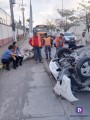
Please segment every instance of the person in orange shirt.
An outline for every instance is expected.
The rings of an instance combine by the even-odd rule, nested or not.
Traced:
[[[29,43],[34,49],[34,57],[37,65],[38,61],[39,62],[43,63],[41,53],[42,43],[42,39],[41,38],[37,33],[37,31],[34,31],[34,36],[30,38]]]
[[[62,32],[59,37],[56,38],[56,50],[57,50],[64,47],[64,34]]]
[[[46,59],[49,59],[47,58],[51,59],[51,37],[46,35],[48,34],[46,33],[44,38],[44,42],[45,50]]]

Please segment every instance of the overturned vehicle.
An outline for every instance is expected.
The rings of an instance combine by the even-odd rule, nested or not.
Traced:
[[[90,46],[87,47],[80,48],[78,49],[73,51],[67,48],[63,48],[59,50],[58,50],[57,54],[56,54],[54,59],[51,60],[49,66],[51,73],[56,80],[57,82],[54,88],[54,92],[58,95],[60,95],[67,99],[67,100],[71,102],[79,100],[74,96],[73,91],[79,91],[81,92],[86,91],[90,91]]]

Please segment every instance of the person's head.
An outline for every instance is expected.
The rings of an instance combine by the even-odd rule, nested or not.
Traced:
[[[16,49],[18,47],[18,43],[17,42],[13,42],[12,44]]]
[[[47,37],[47,33],[45,33],[45,37]]]
[[[49,35],[48,33],[48,37],[51,37],[50,33]]]
[[[37,30],[34,30],[33,33],[34,36],[37,36]]]
[[[9,50],[13,51],[14,50],[14,46],[13,45],[9,45],[8,48]]]
[[[64,34],[62,33],[60,33],[60,37],[64,37]]]

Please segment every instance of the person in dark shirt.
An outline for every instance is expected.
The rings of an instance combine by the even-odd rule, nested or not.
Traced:
[[[69,41],[69,45],[68,43],[69,47],[67,47],[73,50],[76,49],[76,45],[75,41],[71,40],[73,41]]]
[[[16,65],[18,68],[18,65],[22,65],[23,57],[21,54],[20,49],[17,42],[13,42],[12,44],[14,48],[14,49],[13,53],[16,54],[17,54],[16,59]]]
[[[6,65],[6,70],[10,70],[9,65],[11,62],[12,60],[13,62],[13,68],[16,69],[16,57],[15,59],[16,54],[13,54],[14,47],[11,45],[7,48],[9,49],[5,51],[2,56],[1,61],[2,63]]]

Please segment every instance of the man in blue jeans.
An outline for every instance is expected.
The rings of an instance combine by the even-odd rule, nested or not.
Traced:
[[[37,36],[37,31],[34,31],[34,35],[31,39],[30,37],[29,43],[34,49],[34,57],[37,65],[38,62],[42,63],[42,61],[43,63],[41,54],[42,40],[41,38],[38,34]]]

